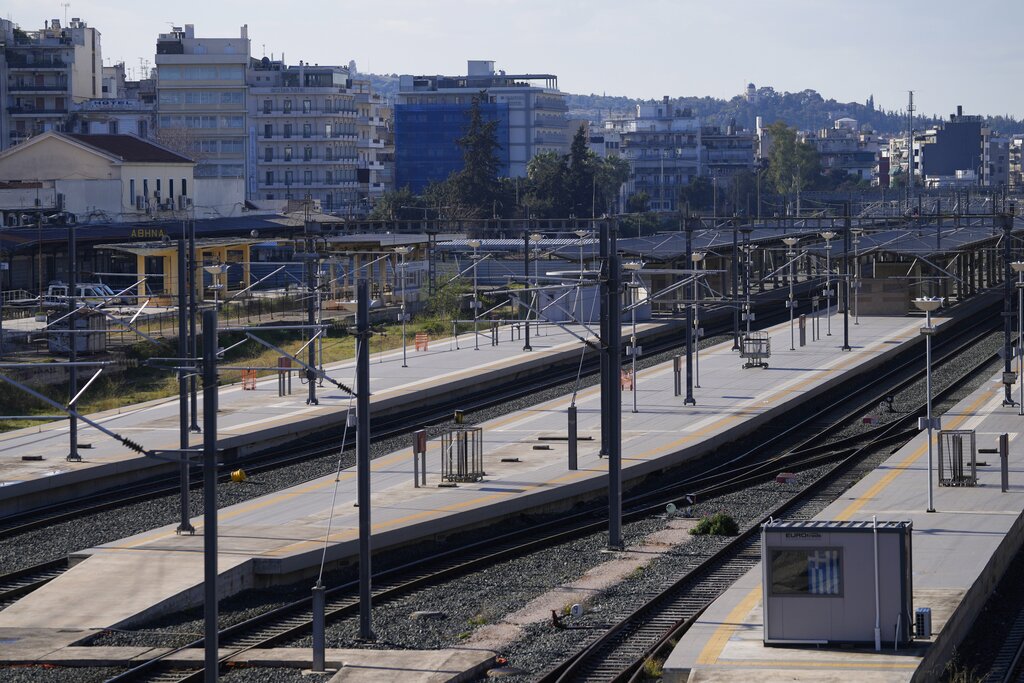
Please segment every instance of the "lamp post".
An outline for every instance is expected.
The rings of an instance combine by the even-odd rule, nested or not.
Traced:
[[[787,245],[788,249],[786,255],[789,260],[789,297],[787,303],[789,310],[791,338],[791,350],[795,350],[794,313],[796,303],[794,297],[794,266],[796,254],[794,247],[800,239],[796,237],[785,237],[782,241]]]
[[[860,239],[864,231],[862,228],[852,228],[852,239],[855,256],[854,261],[856,270],[853,276],[855,325],[859,325],[859,290],[861,287],[861,267],[859,261],[859,247]]]
[[[584,244],[583,240],[591,235],[587,230],[576,230],[575,233],[579,239],[579,253],[581,277],[583,277],[584,265],[584,257],[583,248]]]
[[[204,270],[211,275],[213,279],[213,283],[210,288],[214,291],[215,301],[215,311],[219,311],[219,292],[225,287],[220,281],[220,276],[226,273],[228,269],[228,264],[222,263],[204,266]]]
[[[926,344],[926,417],[924,421],[928,437],[927,448],[928,478],[927,501],[927,512],[934,512],[932,488],[933,454],[932,436],[935,425],[932,415],[931,362],[931,339],[935,332],[935,328],[931,325],[931,313],[939,308],[944,300],[940,297],[923,297],[914,299],[915,306],[926,313],[926,326],[921,328],[921,334],[925,336]]]
[[[699,351],[700,331],[698,298],[699,300],[699,273],[702,262],[706,256],[706,252],[697,251],[691,254],[691,259],[694,267],[693,302],[694,354],[694,383],[696,388],[700,388],[699,377]]]
[[[637,273],[642,267],[642,263],[638,261],[633,261],[622,264],[623,269],[630,271],[631,275],[630,288],[632,294],[630,298],[631,316],[631,333],[629,351],[631,362],[632,392],[632,412],[637,414],[637,385],[636,364],[639,353],[636,330],[636,316],[638,293]]]
[[[830,265],[831,241],[838,235],[832,231],[826,231],[819,234],[825,240],[826,260],[826,285],[824,293],[826,297],[827,336],[831,336],[831,270]]]
[[[479,307],[478,294],[478,249],[482,243],[479,239],[470,239],[467,244],[473,249],[472,259],[473,261],[473,297],[471,303],[471,309],[473,310],[474,334],[474,349],[479,351],[478,318],[478,311]]]
[[[407,343],[406,326],[408,318],[406,310],[406,256],[411,252],[411,248],[407,246],[400,246],[393,249],[399,256],[399,263],[401,298],[401,307],[399,317],[401,324],[403,359],[402,368],[407,367]]]
[[[1024,261],[1015,261],[1010,264],[1013,271],[1018,274],[1018,280],[1016,286],[1018,293],[1018,335],[1015,353],[1018,359],[1017,372],[1017,380],[1019,388],[1018,414],[1024,417],[1024,345],[1024,310]]]

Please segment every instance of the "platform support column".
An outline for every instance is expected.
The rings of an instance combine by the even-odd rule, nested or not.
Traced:
[[[189,343],[190,357],[199,358],[197,336],[197,270],[195,240],[195,221],[189,221],[188,247],[189,251],[187,280],[189,288]],[[189,428],[190,432],[201,433],[201,429],[198,423],[198,371],[191,373],[190,382],[190,410],[191,422]]]
[[[732,284],[731,289],[731,297],[734,303],[733,308],[733,342],[732,351],[738,351],[740,347],[739,342],[740,330],[739,283],[739,263],[738,230],[737,225],[734,220],[733,224],[731,271]],[[680,395],[677,390],[676,395]]]
[[[999,435],[998,446],[1000,460],[1001,476],[1001,492],[1007,492],[1009,487],[1008,464],[1008,456],[1009,452],[1008,441],[1008,433],[1003,433]]]
[[[609,455],[608,420],[606,416],[610,414],[609,399],[610,390],[609,385],[609,364],[606,346],[609,340],[608,309],[605,289],[610,270],[608,242],[609,238],[608,225],[606,220],[599,225],[599,257],[600,261],[599,314],[599,332],[600,342],[599,363],[600,367],[601,429],[599,457]],[[613,377],[615,383],[620,381],[618,377]]]
[[[851,293],[851,285],[850,278],[851,274],[850,265],[851,241],[851,218],[850,214],[851,208],[848,201],[845,205],[845,210],[843,236],[843,243],[844,247],[843,256],[843,270],[844,274],[843,283],[844,290],[843,312],[844,342],[842,348],[843,351],[852,351],[849,341],[849,316]]]
[[[307,251],[306,267],[307,271],[307,321],[310,331],[310,335],[316,334],[319,330],[314,331],[314,327],[317,323],[319,294],[317,272],[320,266],[314,252],[315,244],[310,235],[312,226],[307,220],[305,247]],[[318,405],[319,401],[316,394],[317,376],[314,370],[317,366],[317,341],[311,341],[308,345],[308,363],[309,367],[306,371],[308,390],[307,405]],[[385,269],[382,263],[381,270]]]
[[[363,640],[373,640],[371,617],[372,602],[371,568],[370,433],[370,402],[369,369],[370,361],[369,286],[365,277],[358,280],[357,327],[358,350],[356,359],[357,461],[357,492],[359,533],[359,637]]]
[[[176,532],[194,534],[194,529],[190,521],[189,485],[190,481],[190,469],[188,456],[185,452],[190,446],[189,428],[188,375],[196,371],[185,369],[194,363],[185,362],[188,357],[188,330],[186,285],[185,240],[180,238],[177,242],[178,316],[178,363],[181,368],[178,372],[179,398],[179,441],[182,452],[182,461],[180,465],[180,520]]]
[[[216,366],[217,348],[217,310],[205,310],[203,314],[203,365],[204,451],[204,530],[204,678],[207,683],[216,683],[218,676],[218,600],[217,481],[217,370]]]

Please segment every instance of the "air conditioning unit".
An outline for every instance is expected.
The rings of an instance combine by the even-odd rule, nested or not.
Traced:
[[[164,205],[163,209],[170,211],[174,210],[174,204],[173,199],[168,199]]]
[[[135,198],[136,210],[141,211],[146,208],[146,204],[145,197],[141,195],[137,195]]]
[[[178,208],[181,209],[185,209],[187,206],[186,202],[187,198],[183,195],[179,195],[178,198]]]

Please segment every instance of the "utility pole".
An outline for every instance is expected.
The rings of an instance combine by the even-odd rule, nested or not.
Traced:
[[[528,290],[530,285],[530,275],[529,271],[530,263],[530,234],[529,231],[524,234],[524,277]],[[530,313],[529,306],[527,306],[524,323],[524,351],[533,351],[530,342],[530,332],[529,317]],[[524,293],[524,298],[527,296]]]
[[[317,275],[318,265],[313,234],[313,226],[309,216],[309,200],[307,196],[306,207],[306,219],[304,223],[304,239],[306,254],[307,290],[307,322],[311,335],[319,334],[320,330],[316,328],[317,320],[317,301],[319,297],[319,290],[317,286]],[[316,342],[311,338],[307,348],[308,358],[307,362],[309,367],[306,372],[308,390],[307,405],[318,405],[318,399],[316,393]]]
[[[852,350],[849,341],[849,318],[851,287],[850,255],[851,247],[851,205],[847,201],[845,208],[843,235],[844,300],[843,305],[844,341],[842,348],[843,352]]]
[[[609,251],[609,227],[607,221],[602,221],[599,226],[599,261],[600,265],[599,282],[599,335],[600,392],[601,434],[599,456],[608,456],[610,452],[610,441],[607,416],[611,413],[609,398],[611,391],[609,384],[609,359],[605,349],[610,337],[609,326],[609,313],[606,301],[606,284],[609,277],[610,262]]]
[[[189,244],[188,273],[187,278],[189,294],[189,343],[190,357],[198,359],[199,355],[199,349],[197,339],[197,272],[195,236],[195,220],[189,220]],[[198,381],[197,372],[193,371],[190,378],[190,406],[191,422],[189,430],[194,433],[200,433],[201,429],[198,423]],[[201,291],[202,275],[199,275],[198,285]]]
[[[623,547],[622,534],[621,428],[621,272],[616,243],[616,229],[605,221],[602,225],[603,239],[608,244],[607,277],[604,282],[603,308],[607,310],[607,332],[603,352],[607,357],[606,383],[608,398],[605,404],[608,410],[602,413],[602,422],[607,424],[608,441],[607,445],[609,480],[609,549],[619,549]]]
[[[687,305],[685,318],[686,332],[686,395],[684,399],[684,405],[697,405],[693,393],[693,358],[694,342],[693,309],[692,305]],[[692,255],[692,239],[694,219],[687,215],[685,222],[685,238],[686,249],[685,262],[693,266]],[[692,276],[696,279],[696,273]]]
[[[739,285],[739,259],[738,236],[738,226],[734,216],[732,228],[732,266],[731,270],[732,282],[731,293],[734,304],[733,307],[733,351],[739,350],[740,324]]]
[[[1014,220],[1015,206],[1011,203],[1008,208],[1008,212],[1000,215],[1001,225],[1003,232],[1004,306],[1002,315],[1004,326],[1004,351],[1003,355],[1004,365],[1004,386],[1005,394],[1002,405],[1007,406],[1014,406],[1015,402],[1012,396],[1012,382],[1009,381],[1012,373],[1012,344],[1011,340],[1013,311],[1012,301],[1014,286],[1011,263],[1012,259],[1012,232]],[[1016,381],[1022,381],[1021,377]]]

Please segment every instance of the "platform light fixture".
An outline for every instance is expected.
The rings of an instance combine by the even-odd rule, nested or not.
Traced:
[[[794,314],[796,303],[794,296],[794,266],[796,255],[795,246],[800,241],[798,237],[789,236],[782,239],[783,242],[788,248],[786,255],[789,260],[789,297],[787,303],[789,310],[791,338],[791,350],[795,350]]]
[[[631,276],[630,287],[632,294],[630,303],[631,313],[631,332],[629,353],[631,360],[632,396],[632,412],[637,414],[637,369],[636,364],[640,349],[637,342],[636,319],[637,304],[639,288],[638,289],[637,272],[644,266],[639,260],[622,263],[622,268],[630,272]]]
[[[584,256],[583,252],[584,240],[592,234],[586,230],[579,229],[573,232],[579,239],[579,243],[580,275],[581,281],[583,277],[584,267]]]
[[[927,512],[934,512],[933,495],[933,428],[940,427],[939,420],[932,418],[931,358],[931,339],[935,332],[935,328],[931,325],[931,314],[943,304],[943,297],[920,297],[913,300],[915,307],[926,313],[926,325],[921,328],[921,334],[925,336],[926,344],[926,417],[919,421],[919,429],[922,425],[927,431],[927,467],[928,477],[927,500]]]
[[[215,310],[219,311],[219,292],[226,287],[220,281],[220,277],[228,272],[229,265],[225,263],[207,265],[203,267],[205,271],[211,275],[213,279],[213,283],[210,288],[214,291],[215,301]]]
[[[399,267],[401,291],[401,306],[399,316],[402,328],[402,341],[403,359],[402,368],[407,367],[407,352],[406,345],[407,334],[406,327],[408,319],[406,304],[406,257],[413,249],[408,246],[399,246],[394,248],[394,252],[399,255]]]
[[[1018,280],[1016,284],[1018,295],[1018,336],[1014,354],[1018,358],[1017,371],[1017,380],[1019,388],[1018,414],[1024,417],[1024,261],[1015,261],[1010,264],[1013,271],[1018,274]]]
[[[826,297],[826,310],[827,328],[826,335],[831,337],[831,298],[832,294],[831,285],[831,263],[830,259],[831,251],[831,240],[837,236],[837,233],[830,231],[825,231],[819,234],[825,240],[826,260],[826,284],[824,293]]]

